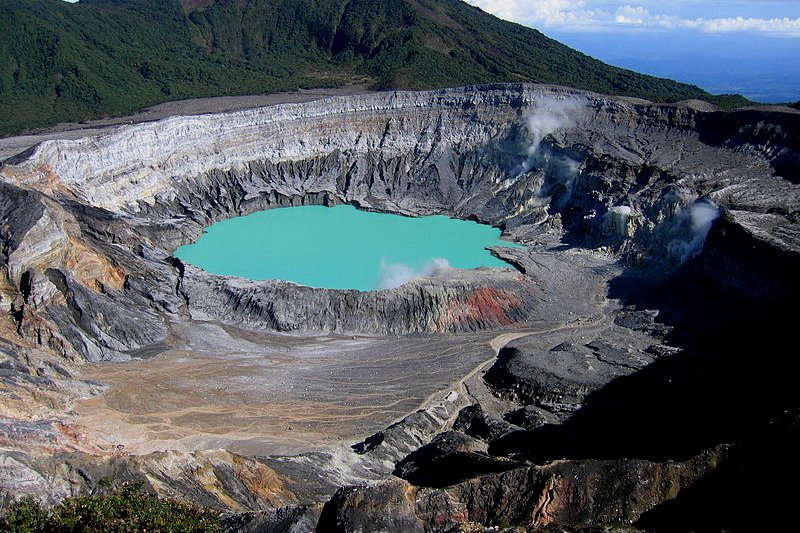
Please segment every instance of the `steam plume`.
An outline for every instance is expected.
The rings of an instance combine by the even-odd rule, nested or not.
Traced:
[[[677,222],[678,231],[687,233],[682,237],[671,241],[669,245],[670,254],[682,263],[698,254],[701,250],[714,221],[718,218],[720,213],[718,207],[712,201],[702,198],[680,212]]]
[[[418,271],[402,263],[391,263],[382,258],[378,276],[377,289],[383,289],[396,288],[418,277],[436,275],[451,268],[447,260],[443,258],[434,258],[425,263],[420,271]]]
[[[535,111],[529,114],[526,119],[526,123],[532,142],[528,150],[529,159],[535,156],[539,149],[541,143],[544,138],[560,129],[564,129],[574,124],[576,112],[584,105],[576,98],[560,99],[554,97],[538,98]]]
[[[549,135],[574,125],[579,111],[585,106],[584,102],[574,97],[565,98],[549,97],[537,98],[535,109],[527,115],[525,121],[531,143],[527,149],[526,159],[518,165],[512,174],[511,183],[515,182],[520,176],[535,168],[543,168],[548,175],[539,196],[543,198],[562,186],[565,188],[567,200],[571,192],[574,179],[578,172],[579,162],[563,155],[553,154],[542,145],[543,140]]]

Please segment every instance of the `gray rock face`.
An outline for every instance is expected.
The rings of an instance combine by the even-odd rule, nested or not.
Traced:
[[[512,342],[502,349],[496,362],[486,375],[487,382],[498,391],[512,396],[522,403],[542,408],[558,416],[563,416],[578,410],[586,397],[618,377],[627,375],[652,363],[657,358],[652,351],[646,351],[653,339],[643,335],[638,337],[632,332],[612,328],[603,332],[602,337],[578,346],[567,340],[549,349],[543,348],[539,339],[523,339]],[[637,349],[632,344],[638,340],[641,347]]]
[[[754,314],[792,309],[800,293],[796,272],[800,264],[800,113],[751,110],[725,113],[693,105],[657,105],[554,87],[514,84],[420,92],[382,93],[124,126],[100,137],[46,142],[0,166],[0,308],[1,426],[0,489],[47,494],[50,502],[92,487],[102,476],[143,477],[160,493],[234,511],[259,512],[229,519],[230,528],[300,531],[314,522],[346,531],[445,531],[464,523],[542,525],[564,523],[590,524],[632,521],[694,483],[724,460],[719,431],[691,450],[658,449],[675,463],[610,457],[608,461],[582,461],[590,447],[577,449],[570,460],[537,467],[531,461],[557,458],[564,448],[536,450],[534,442],[563,443],[593,408],[613,415],[620,399],[607,391],[631,378],[636,392],[676,377],[668,363],[680,350],[703,352],[709,346],[683,338],[689,301],[654,305],[636,290],[662,276],[699,276],[699,284]],[[83,363],[147,357],[177,343],[175,326],[201,320],[224,324],[245,333],[416,335],[497,332],[498,359],[455,384],[448,401],[410,415],[351,449],[337,448],[296,457],[248,458],[224,452],[173,452],[132,457],[62,421],[76,401],[102,393],[104,385],[76,378]],[[283,281],[255,281],[211,275],[171,257],[176,246],[196,239],[208,223],[268,208],[343,204],[413,216],[441,214],[495,224],[527,249],[495,249],[513,268],[452,272],[414,281],[395,289],[365,293],[307,288]],[[321,509],[337,487],[385,480],[398,463],[399,473],[428,489],[397,480],[341,490]],[[675,368],[693,368],[687,354]],[[443,476],[453,466],[461,473],[457,478]],[[642,268],[629,278],[617,274]],[[581,426],[576,434],[595,434]]]
[[[463,275],[455,271],[404,285],[397,289],[367,292],[315,289],[286,282],[254,283],[244,280],[209,275],[191,266],[186,266],[179,290],[190,307],[207,313],[225,322],[256,328],[266,327],[280,331],[313,330],[322,331],[403,334],[413,332],[443,332],[476,331],[499,328],[528,320],[536,314],[539,290],[532,281],[512,271],[483,269]]]
[[[26,271],[35,280],[48,269],[75,269],[77,262],[93,262],[109,276],[118,269],[118,286],[141,295],[138,305],[107,292],[94,300],[125,310],[157,304],[173,311],[186,299],[197,309],[226,321],[276,329],[379,332],[468,331],[523,321],[531,317],[533,289],[514,277],[503,287],[475,276],[374,295],[336,294],[302,289],[286,284],[257,284],[208,276],[192,268],[182,270],[180,294],[174,294],[175,276],[157,256],[142,257],[142,247],[159,249],[162,255],[198,236],[202,227],[216,220],[268,208],[297,205],[351,203],[366,208],[414,215],[445,213],[515,228],[533,224],[565,230],[565,239],[596,247],[605,245],[643,263],[676,264],[699,251],[711,222],[699,220],[695,200],[704,195],[724,209],[746,210],[748,234],[783,235],[782,248],[794,254],[799,249],[794,230],[797,196],[794,132],[800,117],[785,113],[763,113],[763,126],[751,128],[752,113],[721,114],[684,107],[638,104],[560,88],[508,85],[414,93],[390,93],[278,106],[215,116],[175,117],[155,123],[124,127],[98,138],[46,142],[1,169],[9,203],[24,195],[49,194],[48,208],[28,209],[7,237],[9,279],[22,291],[21,278]],[[112,358],[165,335],[152,318],[128,318],[148,323],[146,339],[120,339],[115,327],[85,316],[77,329],[58,318],[56,330],[89,359]],[[48,304],[60,291],[44,280],[37,289],[42,305]],[[476,297],[482,310],[500,308],[491,314],[469,311]],[[78,280],[96,287],[109,285],[97,278]],[[480,289],[488,285],[501,291],[494,295]],[[75,309],[76,300],[67,297],[66,307]],[[14,300],[13,291],[5,291],[4,301]],[[778,202],[782,209],[762,215]]]

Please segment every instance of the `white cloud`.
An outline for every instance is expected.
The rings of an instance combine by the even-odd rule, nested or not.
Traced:
[[[616,24],[644,27],[670,29],[690,29],[716,33],[738,31],[748,31],[790,33],[796,33],[800,36],[800,18],[795,19],[785,18],[772,18],[768,19],[748,17],[706,18],[697,18],[691,19],[670,15],[652,14],[646,7],[626,5],[617,10],[614,20]]]
[[[559,0],[467,0],[468,2],[502,18],[537,27],[568,30],[611,29],[631,28],[644,29],[681,29],[717,33],[743,31],[758,32],[800,37],[800,18],[782,17],[729,16],[725,17],[691,17],[653,12],[645,6],[624,4],[610,0],[579,1]]]
[[[599,19],[607,18],[608,13],[599,9],[586,9],[587,2],[583,0],[536,0],[532,1],[516,0],[466,0],[474,5],[503,19],[524,23],[534,23],[549,27],[577,26],[592,25]]]

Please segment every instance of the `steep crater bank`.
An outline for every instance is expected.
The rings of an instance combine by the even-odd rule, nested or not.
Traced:
[[[440,213],[492,223],[511,230],[519,226],[565,231],[565,241],[634,255],[641,263],[679,263],[687,252],[674,253],[675,244],[694,253],[696,228],[681,219],[683,208],[705,195],[725,208],[740,209],[738,199],[758,189],[756,204],[740,206],[751,215],[744,228],[768,224],[791,228],[797,205],[784,206],[781,214],[768,213],[771,204],[793,198],[797,165],[790,162],[797,140],[790,134],[799,117],[789,114],[764,114],[769,125],[753,129],[746,115],[699,112],[687,107],[634,104],[564,89],[527,86],[499,86],[424,93],[392,93],[283,106],[216,116],[177,117],[151,124],[128,127],[98,138],[46,142],[25,157],[4,166],[7,187],[20,187],[52,204],[38,223],[50,234],[65,236],[43,248],[41,253],[66,255],[75,240],[98,240],[87,249],[109,260],[109,265],[131,263],[128,293],[137,293],[171,311],[178,306],[172,287],[137,286],[144,261],[149,276],[165,276],[164,259],[176,246],[196,238],[203,227],[216,220],[279,206],[349,203],[365,208],[414,215]],[[262,322],[279,329],[324,329],[336,331],[455,331],[494,327],[530,316],[534,291],[510,275],[509,286],[479,293],[466,282],[452,281],[452,290],[436,295],[419,286],[420,298],[406,308],[408,287],[377,299],[401,302],[387,305],[387,318],[376,317],[375,295],[310,292],[283,284],[251,284],[205,276],[176,264],[182,278],[179,296],[205,312],[236,323],[240,309],[246,323]],[[9,280],[24,297],[22,274],[29,271],[28,284],[44,296],[72,289],[70,267],[63,262],[43,267],[39,250],[17,251],[10,235]],[[94,320],[85,343],[100,341],[103,354],[142,346]],[[325,320],[299,305],[294,315],[283,309],[265,309],[262,301],[276,301],[275,292],[288,294],[284,301],[317,301],[311,307],[328,309]],[[454,316],[453,306],[470,309],[470,299],[491,297],[498,316]],[[58,284],[44,274],[48,268],[67,270]],[[149,341],[164,335],[152,319]],[[390,319],[399,314],[418,315],[398,324]],[[342,324],[339,318],[353,314],[361,317]],[[115,297],[107,293],[93,307]]]

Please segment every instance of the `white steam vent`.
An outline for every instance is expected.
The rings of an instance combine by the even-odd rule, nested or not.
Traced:
[[[698,254],[702,249],[708,234],[720,213],[719,208],[709,199],[700,199],[682,210],[678,215],[676,222],[676,229],[682,236],[671,241],[669,245],[670,255],[682,263]]]

